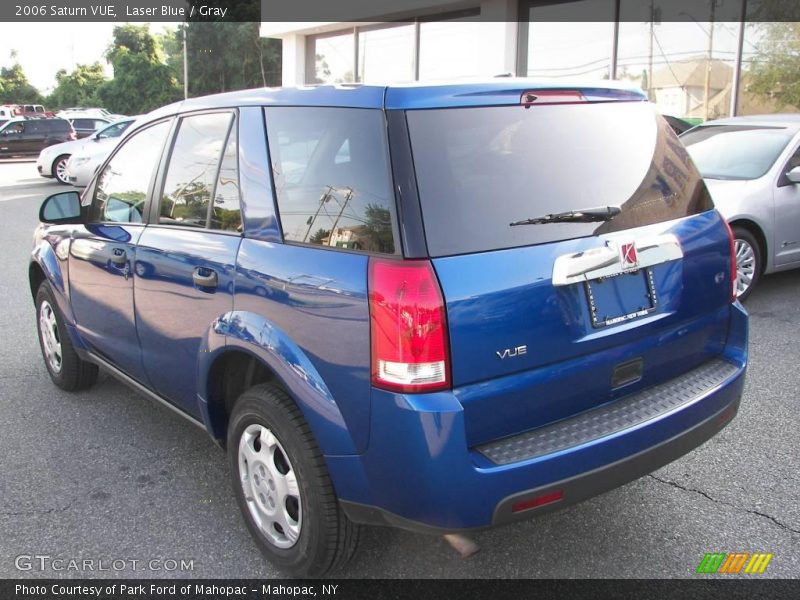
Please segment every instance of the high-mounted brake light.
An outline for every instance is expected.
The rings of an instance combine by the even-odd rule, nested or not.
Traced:
[[[584,103],[588,100],[580,90],[533,90],[523,92],[520,101],[526,108],[535,105],[564,104]]]
[[[446,316],[442,293],[431,263],[426,260],[387,260],[371,258],[369,265],[369,296],[371,335],[371,355],[372,384],[381,388],[404,393],[437,391],[450,387],[449,350]]]
[[[730,265],[731,281],[731,302],[735,302],[737,298],[737,266],[736,261],[735,238],[733,231],[729,223],[725,219],[724,221],[729,237],[730,257],[731,261]]]

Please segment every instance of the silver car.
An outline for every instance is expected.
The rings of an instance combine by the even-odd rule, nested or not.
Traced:
[[[737,267],[737,294],[742,301],[750,294],[761,275],[800,267],[800,159],[800,115],[765,115],[730,118],[712,121],[687,131],[681,138],[705,180],[718,210],[729,222],[734,232]]]

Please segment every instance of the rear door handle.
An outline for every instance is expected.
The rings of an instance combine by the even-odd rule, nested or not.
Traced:
[[[126,265],[127,261],[127,254],[125,250],[120,248],[114,248],[111,253],[110,259],[113,264],[119,267]]]
[[[193,282],[197,287],[212,288],[216,288],[218,284],[218,277],[216,272],[210,269],[198,267],[194,269],[192,277],[193,277]],[[207,274],[200,273],[202,271],[206,272]]]

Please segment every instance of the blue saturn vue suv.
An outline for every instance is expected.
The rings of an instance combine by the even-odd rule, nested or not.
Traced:
[[[619,87],[557,87],[523,79],[498,79],[482,83],[396,86],[346,86],[246,91],[188,100],[159,109],[132,126],[82,195],[67,191],[47,198],[41,209],[29,273],[44,361],[55,385],[70,391],[93,385],[100,367],[205,429],[227,451],[235,495],[253,537],[272,563],[295,574],[318,575],[344,563],[356,549],[360,524],[389,525],[424,532],[449,533],[514,522],[581,501],[648,473],[707,441],[736,415],[747,361],[747,315],[735,298],[732,236],[683,146],[640,91]]]

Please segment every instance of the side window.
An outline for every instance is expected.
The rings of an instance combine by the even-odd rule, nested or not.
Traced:
[[[131,122],[122,123],[113,125],[106,127],[99,132],[98,138],[102,139],[107,138],[119,137],[125,129]]]
[[[214,229],[241,232],[242,228],[239,187],[238,158],[237,130],[235,123],[230,131],[215,187],[213,208],[211,214],[210,228]]]
[[[276,107],[265,109],[272,167],[283,234],[286,241],[359,251],[393,254],[399,251],[394,197],[392,189],[385,129],[382,113],[374,109]]]
[[[160,157],[166,137],[169,131],[170,123],[165,121],[135,133],[123,143],[98,177],[89,220],[96,222],[141,223],[144,219],[144,210],[148,189]]]
[[[233,117],[231,112],[195,115],[182,118],[180,122],[170,157],[161,198],[159,216],[159,223],[204,228],[208,225],[212,205],[211,201],[223,152]]]

